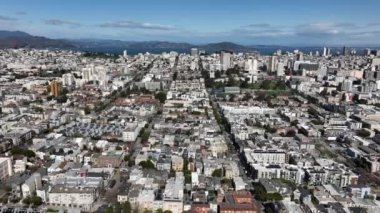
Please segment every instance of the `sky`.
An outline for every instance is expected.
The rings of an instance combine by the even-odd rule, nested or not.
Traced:
[[[349,45],[353,46],[368,45],[380,45],[380,0],[189,0],[64,0],[60,1],[48,0],[0,0],[0,30],[19,30],[35,35],[53,38],[84,39],[115,39],[129,41],[163,41],[186,42],[197,44],[226,41],[234,42],[247,45],[298,45],[310,46],[331,45]]]

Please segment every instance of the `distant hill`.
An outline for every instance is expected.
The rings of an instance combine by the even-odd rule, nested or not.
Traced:
[[[239,52],[246,52],[255,51],[255,48],[250,47],[241,45],[235,43],[229,42],[221,42],[217,43],[212,43],[198,46],[199,49],[202,49],[207,51],[208,52],[226,51]]]
[[[165,51],[170,51],[189,52],[191,48],[197,48],[205,51],[211,53],[221,51],[246,52],[255,51],[256,49],[252,47],[249,47],[229,42],[212,43],[208,44],[200,45],[196,45],[188,43],[179,42],[157,41],[131,41],[109,40],[97,40],[89,39],[87,40],[84,39],[80,40],[68,40],[80,50],[89,51],[96,51],[103,52],[107,51],[118,53],[122,52],[125,48],[129,52],[148,52],[157,53]]]
[[[57,39],[50,39],[45,37],[33,36],[27,33],[19,31],[6,31],[2,30],[1,32],[0,30],[0,48],[73,48],[74,46],[70,43],[66,41]]]
[[[0,30],[0,38],[13,37],[27,37],[31,36],[30,34],[20,31],[10,31]]]
[[[223,42],[204,44],[195,44],[180,42],[156,41],[128,41],[104,39],[52,39],[38,36],[34,36],[22,31],[12,31],[0,30],[0,48],[38,48],[36,49],[48,48],[69,49],[83,51],[98,52],[122,54],[123,50],[127,50],[129,54],[134,54],[147,52],[156,53],[175,51],[182,53],[189,53],[191,48],[197,48],[201,50],[205,50],[208,53],[212,53],[221,51],[242,52],[249,52],[258,51],[262,54],[272,54],[278,49],[285,51],[293,51],[295,47],[272,45],[242,45],[230,42]],[[315,50],[321,51],[319,47],[298,47],[298,49],[304,52],[317,51]]]

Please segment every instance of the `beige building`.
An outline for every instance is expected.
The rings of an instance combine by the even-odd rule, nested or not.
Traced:
[[[184,161],[182,157],[173,155],[171,159],[172,161],[172,169],[175,171],[182,171],[184,163]]]

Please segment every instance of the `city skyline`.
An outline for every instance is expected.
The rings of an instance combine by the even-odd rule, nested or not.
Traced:
[[[27,32],[33,35],[44,36],[52,38],[84,39],[111,39],[137,41],[155,40],[201,44],[213,42],[229,41],[241,44],[250,45],[264,44],[271,45],[349,45],[353,46],[380,45],[377,38],[380,34],[380,16],[375,10],[380,6],[380,2],[370,1],[363,2],[355,0],[330,2],[325,0],[316,2],[294,1],[281,2],[272,0],[263,2],[257,1],[226,1],[210,2],[196,1],[179,3],[171,0],[159,3],[152,1],[135,2],[125,1],[83,1],[79,4],[73,1],[67,1],[63,3],[47,1],[34,1],[16,0],[3,5],[0,11],[0,18],[1,30],[18,30]]]

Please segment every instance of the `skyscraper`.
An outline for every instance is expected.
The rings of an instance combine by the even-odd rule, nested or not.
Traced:
[[[53,80],[50,85],[51,94],[55,97],[59,96],[61,91],[61,83],[56,80]]]
[[[353,84],[352,80],[346,79],[342,82],[342,88],[341,86],[342,91],[352,91],[352,86]]]
[[[124,50],[123,53],[123,57],[126,58],[127,58],[127,50]]]
[[[297,55],[297,60],[299,61],[303,61],[304,60],[304,56],[302,52],[299,52]]]
[[[285,74],[284,71],[284,63],[282,62],[278,62],[277,67],[277,76],[283,76]]]
[[[62,81],[64,86],[70,86],[74,84],[75,80],[74,76],[72,75],[74,74],[68,73],[64,74],[62,76]]]
[[[249,73],[250,74],[256,75],[258,70],[258,61],[255,59],[247,59],[249,60],[245,61],[245,68]]]
[[[222,51],[221,54],[220,59],[220,63],[222,67],[222,70],[226,70],[230,68],[231,68],[231,53],[229,52]]]
[[[270,56],[269,59],[268,68],[267,66],[268,72],[275,72],[277,68],[278,58],[275,54],[274,56]]]
[[[323,55],[321,56],[326,57],[327,55],[327,48],[325,46],[323,49]]]
[[[195,56],[194,57],[198,55],[198,49],[196,48],[191,48],[191,56]]]
[[[345,56],[349,55],[350,53],[350,49],[348,47],[344,46],[342,52],[343,50],[342,54]]]

